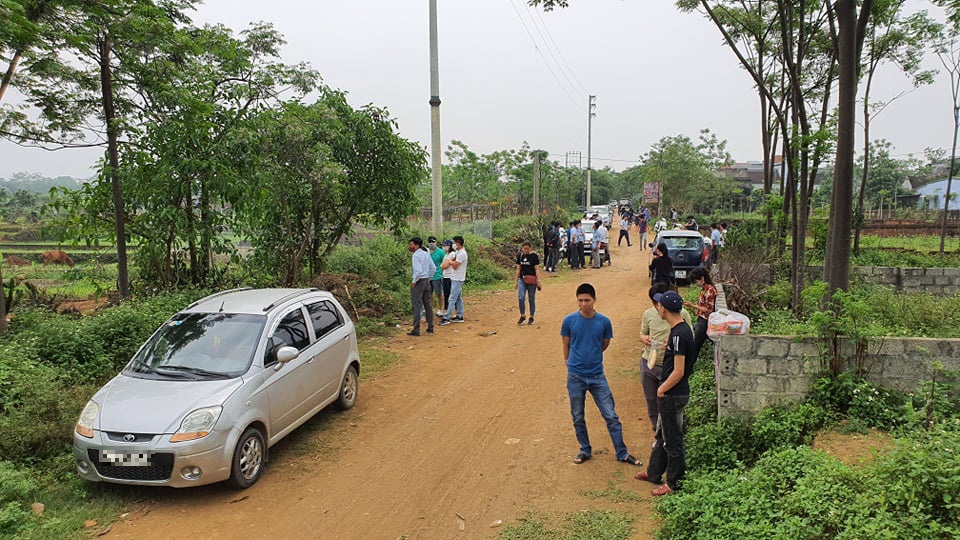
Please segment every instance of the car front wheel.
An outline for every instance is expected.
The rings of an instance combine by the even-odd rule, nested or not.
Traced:
[[[346,410],[350,409],[356,404],[358,393],[358,373],[356,367],[352,365],[347,368],[343,378],[337,403],[337,407],[342,410]]]
[[[234,488],[245,489],[256,483],[261,475],[266,461],[266,448],[265,439],[260,430],[254,427],[249,427],[240,438],[235,449],[232,462],[231,475],[228,482]]]

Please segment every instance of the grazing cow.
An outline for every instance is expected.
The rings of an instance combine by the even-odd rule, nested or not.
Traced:
[[[31,262],[21,257],[14,255],[10,255],[6,257],[6,263],[11,266],[27,266],[32,264]]]
[[[75,262],[69,257],[67,253],[61,250],[52,250],[43,253],[42,258],[43,265],[52,264],[64,264],[73,267]]]

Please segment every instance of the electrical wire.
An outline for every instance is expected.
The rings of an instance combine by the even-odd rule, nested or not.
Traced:
[[[570,68],[558,46],[541,15],[539,10],[533,9],[534,14],[535,13],[548,37],[561,61],[566,70],[563,74],[569,73],[570,77],[572,77],[576,84],[584,94],[589,94],[589,92],[576,76],[575,71]],[[528,4],[527,6],[528,11],[531,9]],[[568,76],[568,82],[570,79]]]
[[[515,4],[513,0],[508,0],[511,6],[516,14],[533,45],[538,55],[541,59],[563,92],[577,108],[580,108],[582,104],[577,101],[563,84],[546,59]]]

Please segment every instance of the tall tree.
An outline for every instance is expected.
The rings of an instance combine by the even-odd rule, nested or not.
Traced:
[[[830,299],[837,290],[847,290],[849,286],[850,242],[852,223],[852,210],[856,108],[861,53],[873,6],[873,0],[863,0],[858,14],[856,0],[837,0],[831,8],[836,18],[836,31],[833,35],[838,59],[838,85],[837,140],[833,193],[830,209],[825,275]]]

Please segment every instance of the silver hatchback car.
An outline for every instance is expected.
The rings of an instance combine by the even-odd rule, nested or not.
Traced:
[[[227,481],[236,488],[248,488],[258,480],[268,459],[268,448],[334,401],[342,409],[353,408],[358,396],[359,356],[355,327],[338,301],[330,293],[314,289],[238,289],[217,293],[193,303],[161,326],[138,351],[128,365],[93,396],[82,412],[73,435],[74,456],[80,475],[87,480],[128,484],[185,487]]]

